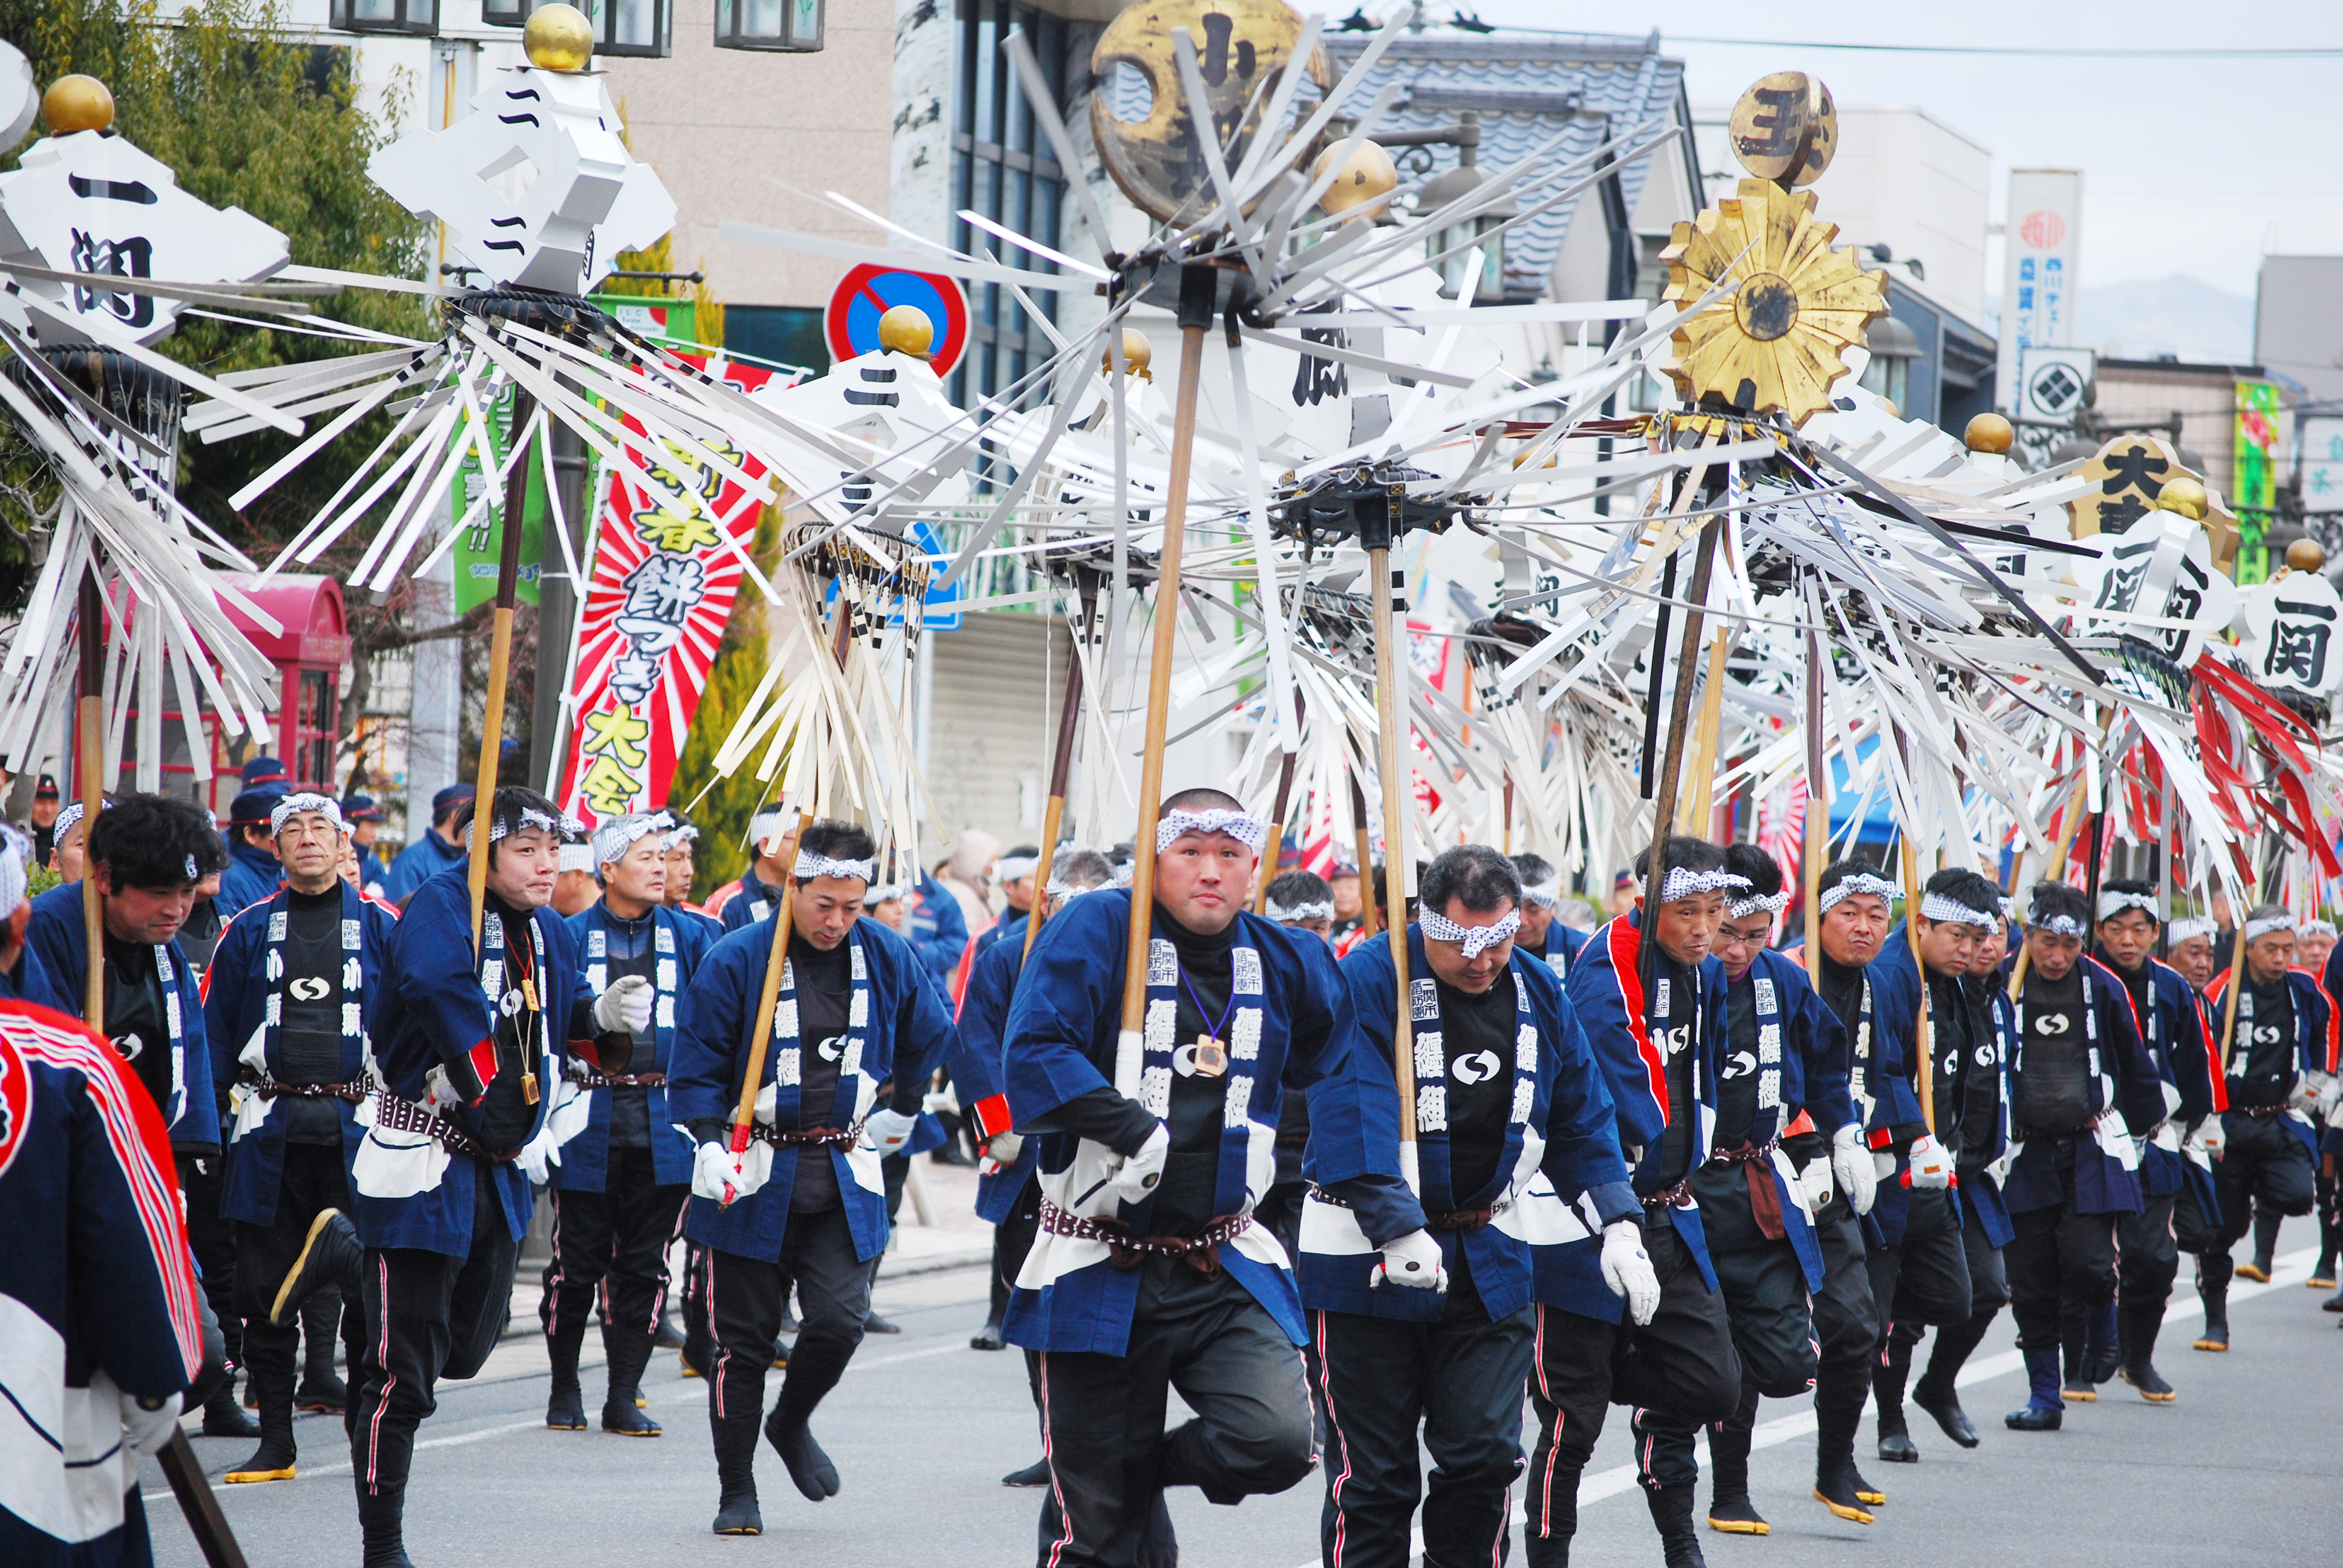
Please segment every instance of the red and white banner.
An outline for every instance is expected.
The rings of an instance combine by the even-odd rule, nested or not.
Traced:
[[[611,473],[599,496],[591,577],[577,636],[577,655],[569,689],[573,719],[561,773],[559,799],[566,809],[585,822],[662,807],[734,603],[742,570],[740,556],[724,543],[726,533],[745,551],[754,546],[760,509],[742,485],[671,448],[667,460],[649,472],[670,500],[685,502],[671,513],[628,473]],[[744,392],[765,386],[773,371],[729,362],[719,373]],[[764,466],[734,450],[720,454],[751,477],[762,477]],[[679,357],[705,369],[703,356]],[[709,505],[704,508],[685,499],[694,493]]]

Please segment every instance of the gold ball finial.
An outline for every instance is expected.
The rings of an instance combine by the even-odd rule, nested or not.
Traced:
[[[2318,540],[2306,537],[2295,540],[2288,546],[2285,558],[2287,566],[2293,570],[2314,574],[2322,569],[2326,561],[2326,550]]]
[[[2210,509],[2209,496],[2201,483],[2184,475],[2166,481],[2156,502],[2160,508],[2177,512],[2192,520],[2202,521]]]
[[[1399,182],[1398,171],[1389,151],[1374,142],[1346,139],[1329,146],[1315,161],[1312,170],[1313,182],[1325,177],[1330,169],[1337,171],[1319,203],[1328,214],[1351,218],[1374,216]]]
[[[1121,349],[1126,373],[1152,381],[1149,367],[1151,362],[1151,346],[1143,333],[1134,328],[1126,327],[1122,330]],[[1112,353],[1102,356],[1102,374],[1111,374],[1112,367]]]
[[[2010,421],[2000,414],[1989,411],[1974,416],[1966,427],[1964,440],[1970,451],[1991,454],[2006,454],[2014,446],[2015,433]]]
[[[923,360],[932,359],[930,349],[934,337],[932,323],[925,312],[911,304],[899,304],[883,312],[879,324],[879,339],[881,351],[900,353]]]
[[[523,43],[528,58],[533,65],[548,70],[574,73],[588,68],[594,43],[594,28],[584,14],[568,4],[554,4],[540,7],[530,14],[524,31]]]
[[[91,75],[76,74],[60,77],[45,91],[41,110],[53,136],[64,136],[87,130],[105,130],[114,125],[115,105],[109,88]]]

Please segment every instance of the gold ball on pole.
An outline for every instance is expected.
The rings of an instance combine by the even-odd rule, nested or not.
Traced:
[[[48,88],[43,98],[42,114],[53,136],[64,136],[87,130],[109,129],[115,120],[115,105],[110,91],[102,82],[87,75],[75,74],[60,77]]]
[[[905,304],[892,307],[883,313],[879,323],[879,339],[881,351],[900,353],[924,360],[932,359],[930,349],[934,337],[933,327],[927,314],[915,306]]]
[[[2325,566],[2326,551],[2318,540],[2306,537],[2295,540],[2288,546],[2285,558],[2287,566],[2292,569],[2304,572],[2318,572]]]
[[[1329,215],[1348,217],[1372,217],[1399,184],[1398,171],[1389,152],[1375,142],[1347,139],[1332,144],[1316,159],[1312,170],[1313,182],[1326,176],[1330,169],[1337,171],[1319,203]]]
[[[1967,448],[1977,453],[2006,454],[2012,448],[2015,437],[2014,427],[2006,417],[1996,412],[1985,412],[1973,417],[1966,427],[1964,439]]]
[[[2166,481],[2158,496],[2157,504],[2160,508],[2177,512],[2194,520],[2201,521],[2210,509],[2209,497],[2202,483],[2184,475]]]
[[[1121,353],[1126,373],[1151,380],[1149,367],[1151,362],[1151,347],[1144,334],[1137,329],[1126,327],[1121,332]],[[1102,355],[1102,373],[1111,373],[1112,354]]]
[[[590,61],[594,41],[593,25],[580,11],[564,3],[541,6],[529,15],[523,35],[524,49],[531,65],[543,69],[570,73],[587,70]]]

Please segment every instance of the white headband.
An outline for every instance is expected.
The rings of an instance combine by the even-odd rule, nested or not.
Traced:
[[[1771,914],[1777,913],[1786,907],[1790,900],[1790,894],[1785,890],[1766,897],[1728,900],[1727,918],[1735,920],[1744,919],[1761,911]]]
[[[590,851],[593,867],[598,868],[621,859],[635,842],[656,832],[662,832],[672,826],[672,819],[663,810],[656,813],[621,818],[599,826],[592,836]]]
[[[2298,930],[2298,936],[2324,935],[2332,938],[2338,934],[2338,929],[2334,923],[2322,919],[2313,918],[2301,923]]]
[[[1020,879],[1031,874],[1038,869],[1040,862],[1038,857],[1017,856],[1001,858],[996,861],[996,875],[1003,883]]]
[[[1285,906],[1271,899],[1265,904],[1263,913],[1267,919],[1279,923],[1298,922],[1319,919],[1332,920],[1334,916],[1334,907],[1331,900],[1312,901]]]
[[[781,809],[777,807],[761,809],[752,816],[749,826],[750,841],[760,847],[769,839],[780,834],[786,812]]]
[[[2175,945],[2201,937],[2210,937],[2217,930],[2217,923],[2209,917],[2199,916],[2173,920],[2165,929],[2167,946]]]
[[[75,800],[62,809],[54,826],[53,841],[61,840],[67,832],[83,819],[85,809],[82,801]],[[101,799],[100,810],[110,809],[113,802]]]
[[[298,812],[314,812],[326,816],[338,830],[346,828],[337,801],[329,797],[315,792],[287,794],[280,799],[271,810],[270,822],[272,837],[281,834],[287,820]]]
[[[1461,943],[1463,957],[1469,961],[1484,950],[1501,944],[1515,935],[1521,925],[1517,908],[1492,924],[1472,927],[1462,926],[1433,910],[1420,910],[1418,924],[1425,939]]]
[[[1886,879],[1865,872],[1856,872],[1846,876],[1834,887],[1821,891],[1818,898],[1819,912],[1825,913],[1848,897],[1860,895],[1876,897],[1893,906],[1898,892],[1896,886]]]
[[[26,858],[32,847],[28,838],[11,826],[0,822],[0,920],[9,920],[25,900],[29,876]]]
[[[866,888],[864,901],[866,908],[892,900],[900,900],[907,890],[901,884],[882,884],[873,883]]]
[[[517,826],[491,819],[488,842],[494,844],[517,830],[541,829],[559,839],[580,837],[585,831],[583,823],[566,815],[556,816],[530,808],[522,808]],[[473,822],[468,820],[464,832],[464,842],[468,850],[472,843]]]
[[[2097,920],[2102,923],[2131,910],[2138,910],[2147,914],[2153,922],[2159,920],[2154,895],[2132,891],[2112,891],[2103,890],[2099,893],[2097,907]]]
[[[1661,883],[1658,903],[1666,904],[1701,894],[1751,887],[1748,879],[1721,869],[1696,872],[1679,867],[1668,869]]]
[[[1990,929],[1997,920],[1996,911],[1975,910],[1943,893],[1928,892],[1924,894],[1919,911],[1922,917],[1933,922],[1946,922],[1973,925]]]
[[[1046,896],[1061,903],[1091,891],[1100,890],[1096,887],[1073,885],[1054,879],[1044,890]]]
[[[2248,920],[2244,926],[2246,940],[2249,944],[2263,935],[2278,931],[2292,930],[2293,924],[2291,917],[2281,916],[2259,920]]]
[[[2069,936],[2081,939],[2087,935],[2082,923],[2072,916],[2061,914],[2028,923],[2028,930],[2060,936]]]
[[[799,850],[794,861],[791,875],[801,881],[822,877],[861,879],[869,882],[874,875],[875,867],[873,859],[843,859]]]
[[[696,826],[686,824],[664,835],[662,848],[669,852],[697,840],[700,836],[700,831]]]
[[[1157,851],[1160,855],[1180,838],[1189,833],[1226,834],[1259,853],[1267,840],[1268,826],[1264,821],[1241,810],[1215,809],[1193,812],[1176,809],[1161,818],[1158,822]]]
[[[1551,909],[1558,904],[1560,894],[1560,881],[1558,876],[1539,884],[1523,886],[1522,894],[1523,902]]]

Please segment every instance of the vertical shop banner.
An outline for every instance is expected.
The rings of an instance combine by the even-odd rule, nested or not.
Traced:
[[[2303,419],[2300,427],[2301,454],[2300,484],[2303,509],[2309,513],[2331,513],[2343,511],[2343,417],[2315,417]]]
[[[2013,169],[2009,176],[2005,227],[2005,273],[1999,327],[1996,407],[2007,414],[2021,409],[2020,377],[2026,348],[2072,344],[2083,177],[2080,170]]]
[[[686,502],[673,512],[662,508],[649,488],[626,474],[609,473],[600,487],[590,581],[582,609],[570,695],[575,720],[565,749],[559,799],[566,809],[588,823],[663,804],[739,587],[741,559],[724,541],[727,533],[744,551],[753,548],[761,509],[742,485],[671,448],[649,476],[670,501]],[[727,363],[718,374],[742,391],[755,391],[774,375],[761,367]],[[763,466],[729,449],[721,454],[751,477],[762,477]],[[704,369],[703,357],[681,356]]]
[[[459,467],[451,489],[454,518],[459,521],[468,515],[485,489],[492,489],[471,526],[462,530],[452,546],[455,609],[459,616],[494,599],[500,564],[502,487],[492,473],[484,469],[476,446]],[[528,473],[517,598],[520,603],[538,604],[548,507],[543,464],[533,451],[521,458]],[[515,387],[508,382],[488,413],[491,447],[499,468],[510,449]]]
[[[2236,416],[2231,504],[2241,532],[2235,579],[2239,586],[2266,581],[2269,576],[2266,534],[2276,518],[2278,474],[2281,449],[2278,422],[2282,415],[2278,388],[2272,383],[2239,380],[2236,385]]]

